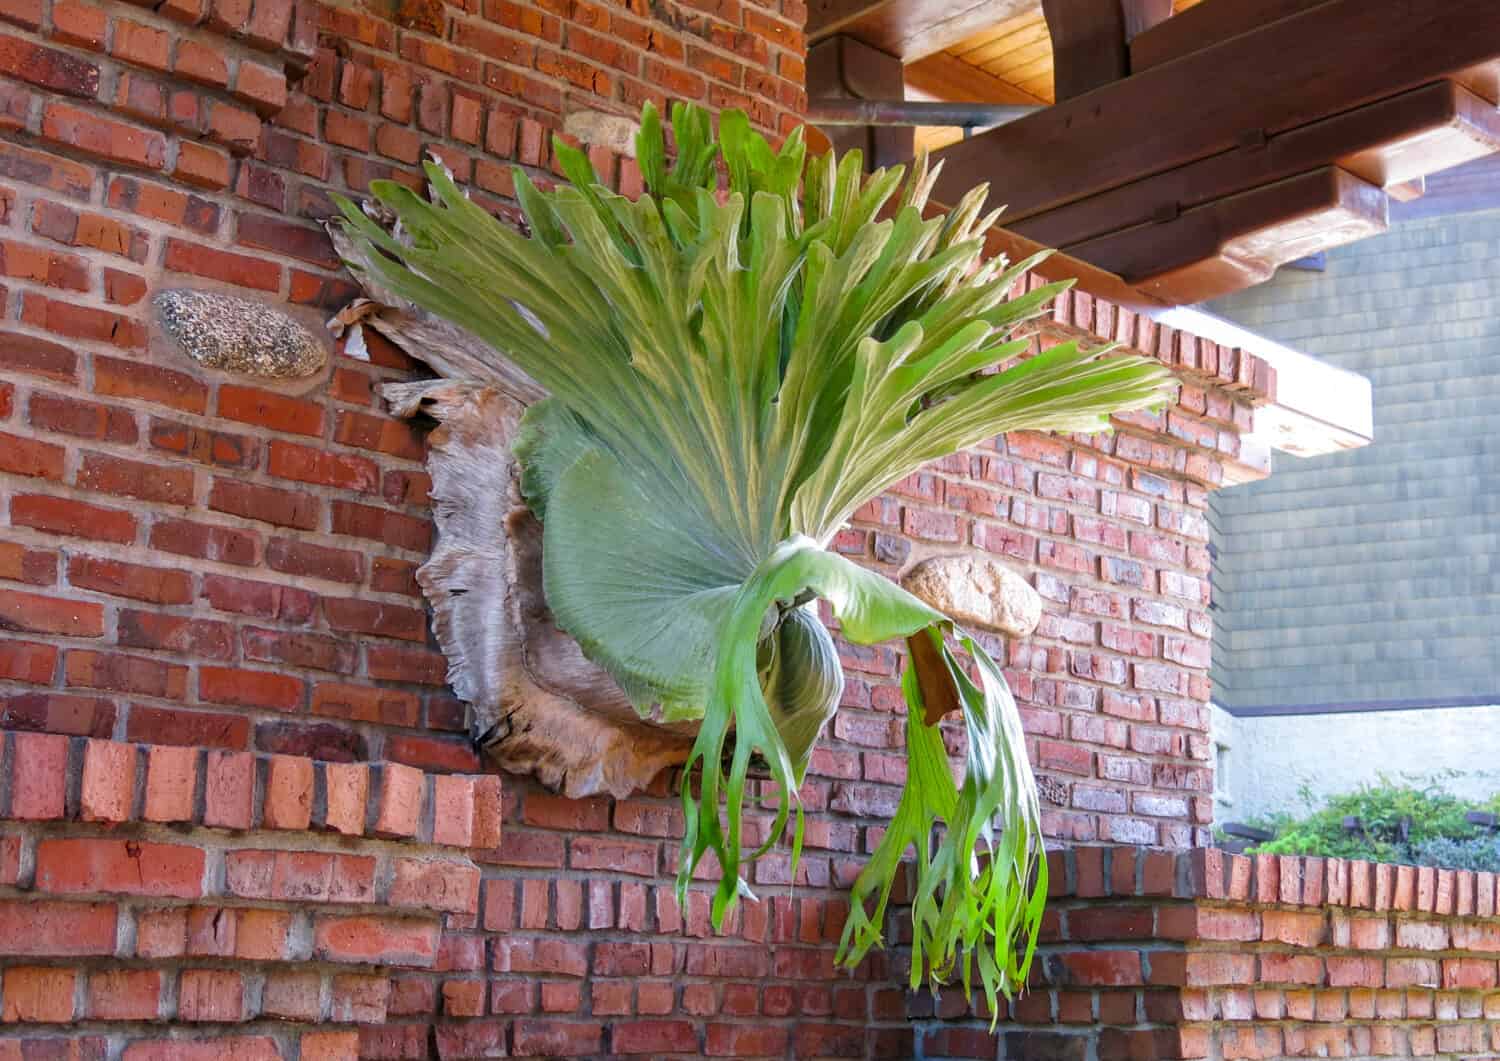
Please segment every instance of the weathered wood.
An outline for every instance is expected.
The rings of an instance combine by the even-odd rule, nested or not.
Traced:
[[[1059,102],[1071,99],[1129,75],[1129,59],[1124,12],[1120,0],[1041,0],[1052,46],[1054,89],[1054,99]]]
[[[1261,28],[1273,22],[1326,2],[1326,0],[1205,0],[1200,3],[1133,35],[1129,47],[1130,70],[1134,73],[1140,73],[1209,46]]]
[[[1456,84],[1439,82],[1265,139],[1251,142],[1205,160],[1159,174],[1009,224],[1017,233],[1047,246],[1070,247],[1114,231],[1174,216],[1182,211],[1333,163],[1373,184],[1384,186],[1447,168],[1500,148],[1500,111]]]
[[[942,0],[814,0],[809,4],[805,30],[810,41],[838,33],[848,34],[879,50],[911,62],[939,52],[1000,21],[1036,8],[1038,0],[961,0],[957,4]]]
[[[511,444],[525,405],[495,387],[448,380],[389,385],[384,392],[394,409],[406,416],[421,412],[440,421],[429,437],[429,462],[437,540],[431,555],[416,577],[433,609],[433,632],[449,663],[448,682],[473,712],[472,734],[490,758],[507,771],[533,775],[544,784],[573,797],[604,793],[622,797],[647,785],[662,769],[685,760],[692,743],[691,730],[643,723],[617,684],[554,625],[542,589],[541,528],[521,498]]]
[[[1500,58],[1500,18],[1496,18],[1492,0],[1447,0],[1440,4],[1415,4],[1400,0],[1331,0],[1318,6],[1118,82],[942,150],[937,156],[950,162],[935,192],[940,201],[955,201],[978,175],[1003,175],[1012,218],[1025,217],[1229,150],[1249,135],[1268,137]]]
[[[1150,294],[1175,303],[1200,302],[1266,280],[1279,265],[1325,248],[1368,237],[1387,228],[1387,200],[1380,190],[1335,167],[1324,168],[1192,209],[1165,223],[1136,226],[1068,249],[1111,271]]]

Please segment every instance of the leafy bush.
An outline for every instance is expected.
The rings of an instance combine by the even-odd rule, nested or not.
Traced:
[[[1289,812],[1268,816],[1252,823],[1275,833],[1277,838],[1250,849],[1255,853],[1297,854],[1468,869],[1500,871],[1500,838],[1466,820],[1469,812],[1500,810],[1500,794],[1481,804],[1450,794],[1442,785],[1451,775],[1393,780],[1381,774],[1378,783],[1362,786],[1353,792],[1328,797],[1321,805],[1305,786],[1301,796],[1312,812],[1299,818]],[[1360,828],[1352,831],[1345,827],[1345,818],[1358,818]]]

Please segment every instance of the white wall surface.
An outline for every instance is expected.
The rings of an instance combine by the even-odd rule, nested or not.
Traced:
[[[1213,707],[1213,733],[1218,749],[1215,802],[1216,821],[1244,821],[1259,815],[1283,810],[1301,814],[1307,811],[1298,791],[1306,783],[1316,794],[1331,795],[1356,789],[1361,783],[1377,781],[1378,776],[1425,775],[1451,770],[1463,774],[1443,783],[1446,790],[1471,799],[1487,799],[1500,790],[1500,706],[1401,711],[1238,718]]]

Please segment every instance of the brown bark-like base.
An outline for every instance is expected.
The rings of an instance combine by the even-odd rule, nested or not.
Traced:
[[[667,728],[642,721],[618,685],[555,625],[545,602],[542,579],[542,528],[522,499],[511,444],[526,406],[497,388],[463,381],[440,380],[386,385],[384,395],[398,415],[427,414],[440,422],[429,438],[428,465],[437,538],[432,555],[416,576],[433,610],[433,631],[449,663],[449,680],[457,696],[473,708],[472,736],[496,764],[507,771],[533,775],[542,783],[573,798],[605,792],[621,798],[645,786],[663,769],[686,760],[695,727]]]

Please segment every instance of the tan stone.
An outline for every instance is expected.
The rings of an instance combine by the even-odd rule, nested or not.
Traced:
[[[902,587],[962,625],[972,625],[1017,638],[1029,636],[1040,622],[1042,607],[1040,596],[1020,575],[994,560],[984,556],[950,555],[930,558],[918,564],[902,577]]]

